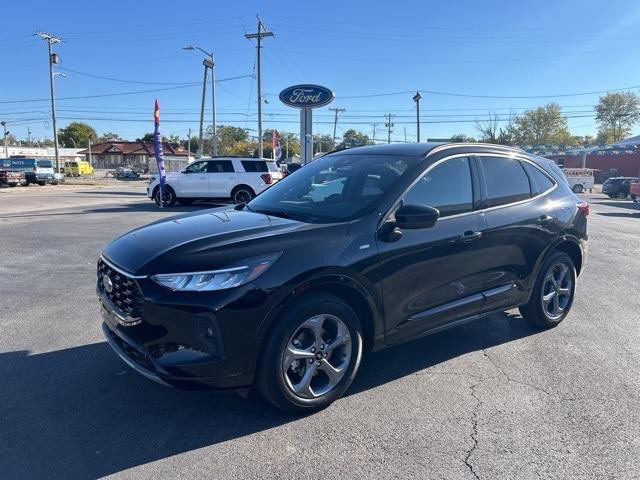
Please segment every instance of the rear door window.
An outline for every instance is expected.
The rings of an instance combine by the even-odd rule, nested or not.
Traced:
[[[428,206],[438,209],[441,217],[449,216],[469,212],[473,209],[473,192],[470,165],[467,157],[460,157],[447,160],[436,166],[421,177],[418,181],[407,193],[404,198],[404,204],[415,204]]]
[[[516,159],[503,157],[481,156],[480,159],[484,173],[487,191],[488,201],[488,207],[499,206],[517,202],[531,198],[531,189],[529,181],[521,162]]]
[[[212,161],[207,161],[208,165],[207,170],[208,173],[225,173],[234,172],[233,164],[231,160],[214,160]]]
[[[258,161],[246,160],[242,160],[241,163],[246,173],[252,173],[257,172],[262,173],[269,172],[269,169],[267,163],[273,163],[275,162]]]

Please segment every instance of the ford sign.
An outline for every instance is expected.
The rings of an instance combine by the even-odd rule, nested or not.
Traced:
[[[317,108],[327,105],[333,101],[334,95],[332,91],[325,87],[314,85],[296,85],[287,88],[280,92],[279,97],[282,102],[288,106],[302,109],[309,108]]]

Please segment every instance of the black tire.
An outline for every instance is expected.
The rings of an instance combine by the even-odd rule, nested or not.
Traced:
[[[565,252],[555,251],[545,260],[541,268],[530,298],[526,305],[519,307],[519,310],[523,318],[540,327],[545,328],[551,328],[556,326],[561,323],[568,314],[572,306],[575,294],[576,284],[576,272],[573,260]],[[570,284],[567,283],[556,285],[555,295],[558,299],[559,304],[562,308],[560,313],[553,315],[549,310],[549,306],[545,306],[545,302],[544,298],[553,292],[553,285],[548,283],[547,280],[549,273],[560,270],[566,267],[566,274]],[[569,290],[569,293],[565,300],[560,300],[561,296],[558,292],[564,288],[564,290]]]
[[[616,198],[619,200],[625,200],[627,197],[627,193],[624,192],[624,191],[620,191],[616,194]]]
[[[244,185],[239,185],[232,190],[231,196],[233,203],[236,204],[248,203],[252,199],[255,197],[255,193],[251,187]]]
[[[303,297],[287,308],[284,317],[280,319],[269,334],[264,346],[256,373],[256,385],[262,396],[275,406],[284,411],[292,413],[308,413],[325,408],[342,396],[349,387],[356,375],[360,365],[363,350],[362,329],[357,315],[345,302],[334,296],[321,293],[312,293]],[[302,324],[321,314],[340,319],[347,328],[350,337],[348,362],[345,366],[343,375],[330,390],[314,398],[304,398],[293,391],[285,377],[291,370],[284,371],[283,366],[285,350],[291,338],[300,328]],[[314,367],[318,381],[324,376]],[[307,369],[307,361],[303,358],[301,368]],[[309,359],[312,364],[316,362]],[[343,351],[342,356],[347,356]]]
[[[177,200],[174,190],[170,187],[167,186],[164,190],[163,194],[162,205],[164,207],[173,207]],[[159,206],[161,206],[160,199],[160,190],[161,189],[157,188],[154,193],[154,197],[155,203]]]
[[[14,183],[10,183],[9,185],[8,183],[9,187],[10,187],[12,188],[16,186],[18,184]]]
[[[196,199],[190,198],[177,198],[177,202],[181,205],[188,206],[192,204],[195,200]]]
[[[40,181],[36,183],[40,186],[45,186],[46,182],[45,182]]]
[[[583,185],[579,184],[575,184],[572,189],[574,193],[579,194],[584,192],[584,190]]]

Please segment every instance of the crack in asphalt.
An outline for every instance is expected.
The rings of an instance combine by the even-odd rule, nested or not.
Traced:
[[[472,384],[470,388],[472,397],[477,401],[472,413],[472,429],[471,438],[473,443],[470,449],[467,450],[464,462],[471,473],[476,479],[480,480],[480,477],[474,469],[473,465],[470,460],[478,446],[478,420],[479,410],[482,404],[482,402],[476,393],[475,389],[481,384],[483,380]]]
[[[541,392],[545,394],[550,397],[554,397],[551,393],[543,388],[523,381],[519,380],[513,378],[502,369],[492,358],[485,349],[481,349],[484,356],[495,368],[497,370],[510,382],[516,383],[533,389]]]

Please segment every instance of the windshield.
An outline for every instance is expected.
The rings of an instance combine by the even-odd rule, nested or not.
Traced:
[[[419,158],[396,156],[378,156],[343,154],[332,154],[317,160],[296,171],[264,192],[249,203],[249,208],[254,211],[314,223],[328,223],[349,221],[371,212],[391,187],[406,174],[410,166],[418,162]]]
[[[52,162],[49,160],[38,160],[37,165],[40,168],[52,168]]]

